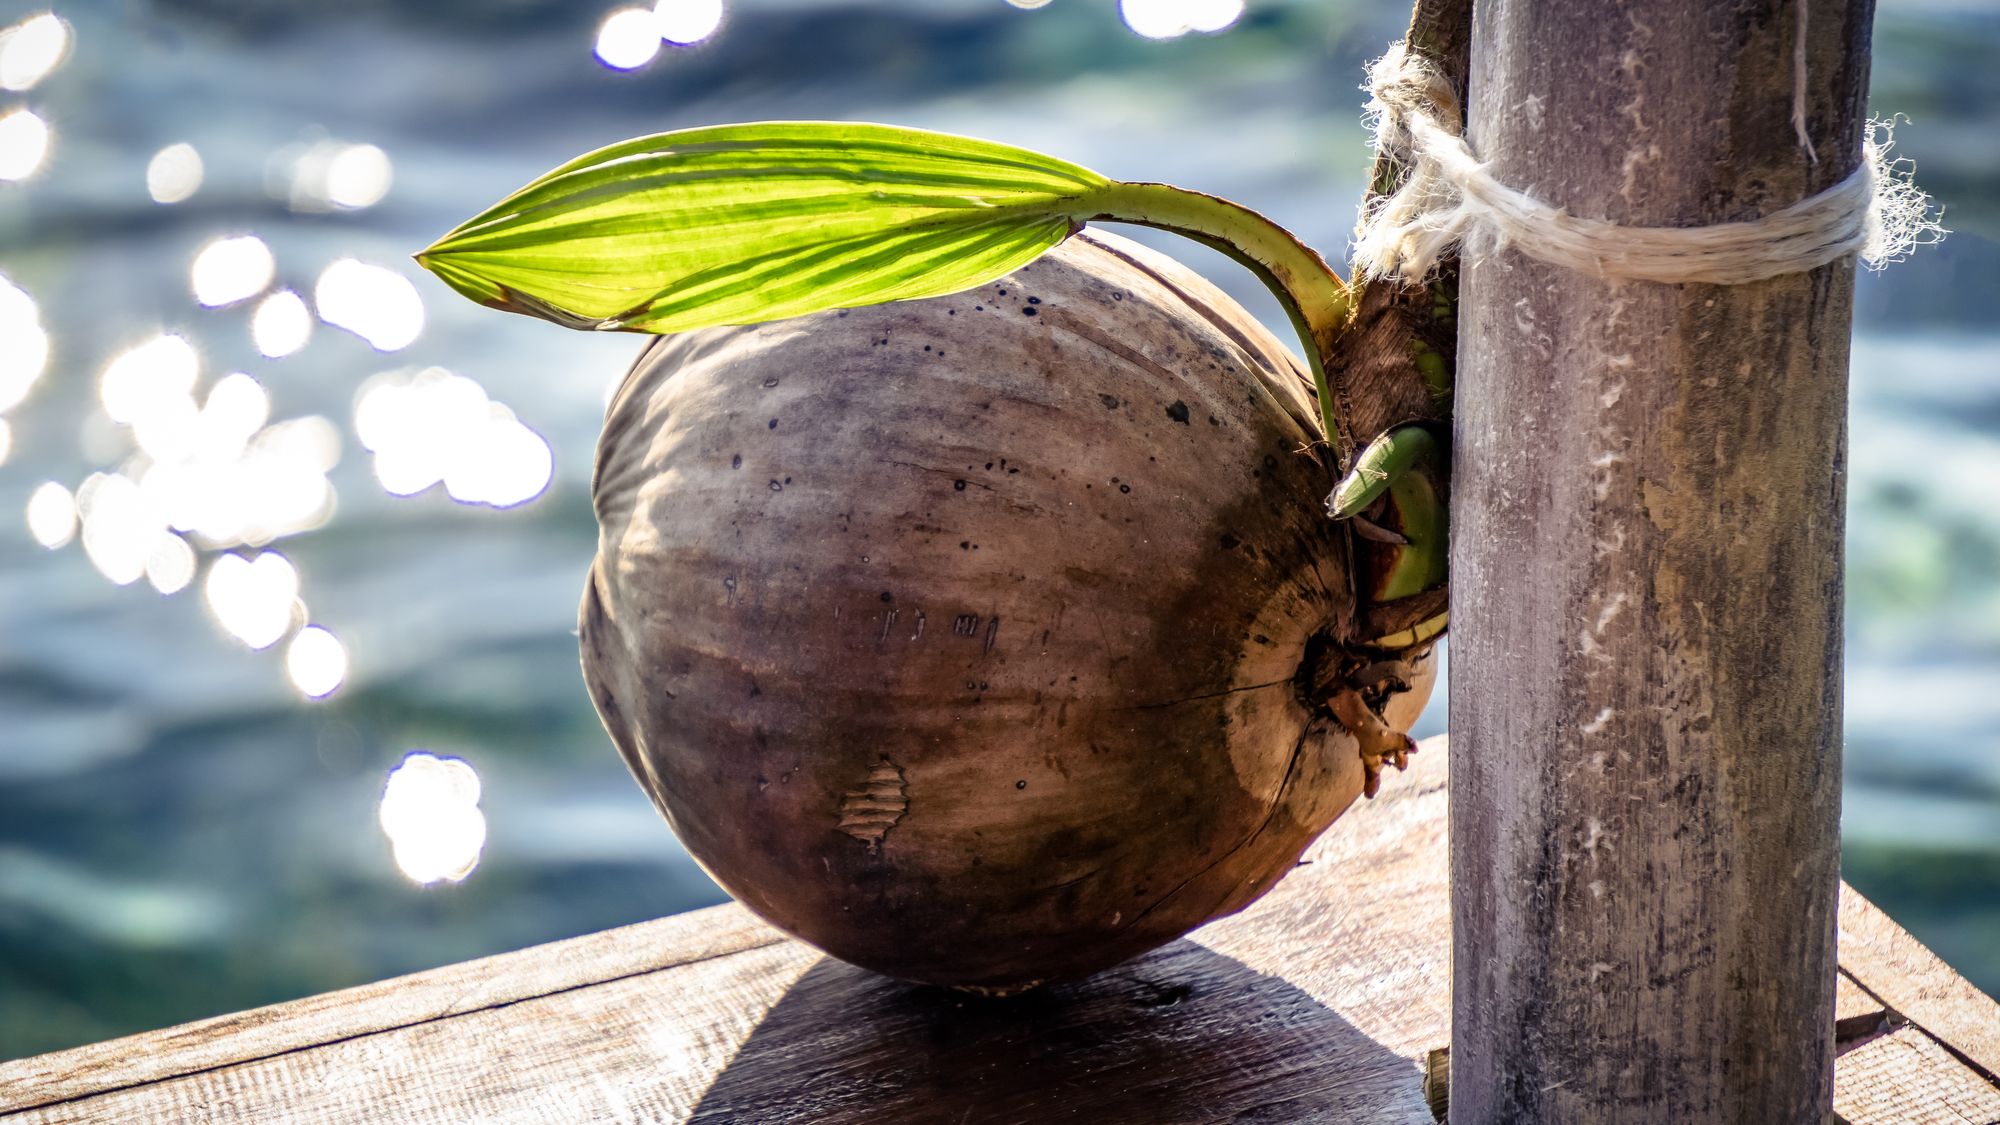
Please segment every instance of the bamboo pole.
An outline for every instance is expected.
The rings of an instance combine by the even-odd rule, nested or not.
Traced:
[[[1743,287],[1613,283],[1508,252],[1465,269],[1454,456],[1451,829],[1455,968],[1450,1106],[1453,1123],[1804,1122],[1830,1115],[1839,796],[1844,425],[1853,261]],[[1872,0],[1812,0],[1802,23],[1792,0],[1681,0],[1619,5],[1579,0],[1481,0],[1474,21],[1470,140],[1500,180],[1579,214],[1631,225],[1693,225],[1755,218],[1836,183],[1857,165],[1866,89]],[[1804,28],[1804,122],[1817,163],[1794,131],[1794,49]]]

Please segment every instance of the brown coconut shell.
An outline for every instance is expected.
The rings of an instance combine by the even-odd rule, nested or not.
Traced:
[[[1317,450],[1309,381],[1279,341],[1223,293],[1175,261],[1125,240],[1091,232],[1003,280],[962,294],[661,338],[648,344],[609,408],[593,486],[602,539],[580,612],[583,666],[590,691],[619,750],[693,856],[733,895],[770,922],[849,962],[906,979],[997,991],[1091,973],[1166,942],[1265,893],[1362,790],[1365,770],[1354,739],[1316,695],[1354,622],[1344,531],[1323,512],[1334,477]],[[1406,730],[1430,689],[1427,667],[1416,690],[1393,698],[1386,718]]]

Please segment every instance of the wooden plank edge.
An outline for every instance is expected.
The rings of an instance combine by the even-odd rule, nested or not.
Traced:
[[[1989,1083],[2000,1088],[2000,1004],[1970,983],[1862,895],[1842,883],[1838,919],[1840,964],[1862,988],[1882,1002],[1895,1017],[1913,1024]]]
[[[370,1035],[755,950],[791,940],[734,904],[725,904],[259,1008],[0,1064],[0,1117]]]

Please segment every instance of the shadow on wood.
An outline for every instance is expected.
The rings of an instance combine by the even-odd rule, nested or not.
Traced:
[[[1076,1117],[1098,1123],[1188,1121],[1270,1122],[1404,1120],[1422,1078],[1417,1068],[1293,985],[1186,939],[1152,955],[1084,981],[997,1000],[889,980],[830,959],[818,960],[773,1007],[701,1098],[690,1121],[980,1123],[1037,1122]]]

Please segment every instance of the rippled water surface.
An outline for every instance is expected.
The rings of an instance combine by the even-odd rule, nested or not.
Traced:
[[[574,607],[595,534],[585,492],[603,397],[638,345],[477,310],[413,267],[409,252],[516,185],[595,145],[669,127],[767,117],[870,118],[995,137],[1058,153],[1118,177],[1171,180],[1250,202],[1325,249],[1343,246],[1366,155],[1358,122],[1360,63],[1398,31],[1392,6],[1221,0],[665,0],[658,13],[536,0],[310,3],[287,0],[55,0],[55,13],[1,1],[0,176],[0,794],[0,1057],[37,1052],[706,905],[722,897],[673,842],[608,745],[575,672]],[[2000,993],[2000,345],[1991,310],[2000,292],[2000,78],[2000,16],[1984,4],[1886,0],[1879,23],[1875,102],[1915,119],[1900,135],[1957,231],[1945,245],[1862,285],[1854,368],[1846,842],[1849,877],[1988,990]],[[1198,249],[1149,238],[1199,266],[1282,329],[1275,308],[1234,265]]]

